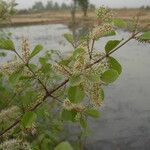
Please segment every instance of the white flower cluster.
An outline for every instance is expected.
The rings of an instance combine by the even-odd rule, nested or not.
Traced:
[[[37,105],[43,102],[43,100],[45,95],[45,91],[42,91],[41,89],[41,93],[39,93],[36,100],[27,106],[26,110],[29,111],[35,107],[37,106],[35,105]]]
[[[7,62],[1,65],[0,68],[0,72],[8,75],[12,74],[14,72],[22,66],[22,63],[19,62],[15,60],[16,61],[13,61]]]
[[[73,69],[73,70],[75,73],[79,73],[83,71],[84,71],[86,62],[85,59],[86,61],[85,56],[86,55],[82,55],[79,57],[78,58],[74,64]]]
[[[80,104],[76,104],[71,102],[70,100],[66,99],[63,104],[63,108],[67,110],[76,110],[78,112],[83,112],[84,111],[86,107],[84,105]]]
[[[20,109],[16,106],[12,106],[12,107],[1,111],[0,114],[0,123],[3,122],[8,122],[12,120],[10,119],[16,119],[16,116],[17,118],[20,113]]]
[[[58,64],[54,64],[53,66],[54,70],[60,74],[67,75],[65,76],[70,76],[71,72],[69,68],[70,67],[67,67],[63,65]]]
[[[100,75],[104,72],[108,70],[110,68],[110,64],[109,63],[108,58],[103,59],[100,63],[99,63],[93,66],[94,69],[96,73]],[[93,61],[92,62],[102,59],[104,57],[105,57],[106,54],[102,52],[98,52],[94,54],[93,57]]]
[[[114,15],[113,12],[106,7],[103,6],[101,7],[97,10],[96,11],[97,18],[101,20],[102,24],[104,22],[111,22],[113,18]]]
[[[101,106],[103,99],[102,101],[101,89],[99,85],[100,84],[94,83],[96,84],[93,84],[91,92],[91,100],[94,106],[97,107]]]
[[[99,39],[100,38],[113,31],[113,26],[109,23],[105,23],[105,24],[95,27],[92,32],[90,36],[90,39],[95,40]]]
[[[18,149],[27,150],[31,150],[31,148],[29,144],[30,143],[24,142],[23,142],[20,140],[13,139],[11,140],[3,142],[5,143],[0,144],[0,150],[20,150]]]
[[[24,137],[30,135],[28,134],[32,135],[35,135],[37,132],[37,128],[36,124],[33,123],[30,127],[25,129],[22,131],[22,135],[24,135]]]
[[[30,51],[28,41],[27,39],[23,38],[22,41],[22,57],[26,64],[27,63],[28,63],[30,55]]]

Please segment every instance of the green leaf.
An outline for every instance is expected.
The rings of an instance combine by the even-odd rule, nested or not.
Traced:
[[[69,57],[69,58],[61,60],[59,63],[60,64],[66,66],[68,66],[71,61],[72,61],[72,57]]]
[[[52,142],[51,139],[45,137],[45,139],[44,137],[40,143],[42,143],[40,145],[40,149],[37,149],[35,150],[40,150],[41,149],[42,150],[53,150],[52,146]]]
[[[37,99],[37,92],[35,91],[29,90],[31,91],[26,92],[23,94],[22,95],[20,98],[22,103],[24,107],[28,107],[29,105],[29,103],[30,105],[32,101],[33,103],[33,100]],[[26,86],[27,88],[29,84],[27,84]]]
[[[75,118],[77,114],[75,111],[71,110],[71,111],[63,109],[62,113],[61,114],[61,118],[65,121],[70,121],[75,122]]]
[[[111,51],[112,50],[119,45],[121,41],[119,40],[112,40],[108,41],[105,47],[105,50],[108,55],[109,51],[110,53]]]
[[[82,77],[80,76],[82,75],[77,75],[79,74],[75,75],[72,75],[69,80],[71,86],[76,86],[80,85],[83,81]]]
[[[41,57],[40,56],[39,61],[41,65],[45,65],[47,63],[47,59],[43,57]]]
[[[99,75],[92,71],[88,73],[90,74],[87,75],[88,80],[92,82],[93,83],[99,83],[101,79]]]
[[[33,112],[26,112],[23,117],[21,121],[21,125],[25,128],[27,128],[31,127],[32,124],[36,121],[37,115]]]
[[[85,96],[85,92],[84,91],[83,86],[79,85],[80,86],[69,87],[68,92],[68,97],[71,102],[75,103],[79,103],[83,100]]]
[[[78,48],[74,50],[73,54],[73,58],[76,59],[82,54],[86,51],[82,48]]]
[[[0,57],[6,57],[6,53],[2,52],[0,52]]]
[[[6,90],[3,86],[3,85],[0,84],[0,92],[2,92]]]
[[[150,31],[146,32],[145,32],[140,36],[139,37],[140,39],[145,40],[150,40]]]
[[[83,35],[79,37],[80,44],[88,40],[90,38],[86,35]],[[88,32],[88,31],[87,30],[87,32]]]
[[[24,80],[28,81],[29,79],[33,79],[33,76],[24,76],[24,75],[19,78],[20,82],[22,80],[26,81]]]
[[[82,128],[86,129],[88,125],[87,126],[87,122],[82,116],[80,119],[80,124],[82,127]]]
[[[49,75],[52,69],[52,65],[50,64],[46,64],[42,66],[41,71],[45,74],[47,74],[48,73]]]
[[[116,32],[115,31],[112,31],[108,33],[104,36],[106,37],[108,36],[112,36],[116,35]]]
[[[34,71],[38,70],[37,69],[37,65],[30,63],[32,64],[28,64],[30,68]]]
[[[30,55],[30,60],[32,58],[40,52],[43,48],[43,46],[41,45],[37,45],[34,49]]]
[[[68,33],[67,33],[65,34],[64,35],[65,39],[70,43],[73,44],[74,43],[74,39],[72,34]]]
[[[105,96],[104,90],[101,88],[100,90],[99,88],[100,95],[102,102],[104,100]]]
[[[88,109],[87,111],[86,109],[86,114],[94,118],[99,118],[100,116],[100,112],[98,110],[94,109]]]
[[[9,80],[11,83],[17,83],[19,80],[21,76],[22,70],[17,70],[19,71],[16,71],[12,74],[10,75]]]
[[[119,76],[118,72],[116,70],[112,69],[106,71],[102,74],[101,79],[102,81],[106,83],[111,83],[115,81]]]
[[[109,60],[110,66],[110,68],[116,70],[118,73],[120,75],[122,71],[122,67],[118,61],[114,58],[113,57],[109,57],[108,62]]]
[[[63,142],[57,145],[54,150],[73,150],[73,149],[69,142],[65,141],[66,142]]]
[[[122,19],[116,18],[113,20],[114,25],[120,28],[126,28],[127,27],[127,23]]]
[[[7,50],[15,51],[15,47],[13,41],[9,39],[0,39],[0,49]]]

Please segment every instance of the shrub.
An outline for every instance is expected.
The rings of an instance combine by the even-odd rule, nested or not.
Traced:
[[[117,39],[119,40],[111,40],[106,43],[105,50],[102,52],[94,48],[94,44],[103,37],[115,35],[115,27],[119,26],[120,27],[126,26],[126,23],[120,19],[113,19],[112,12],[102,7],[97,12],[97,17],[100,23],[90,31],[87,35],[83,37],[75,44],[73,36],[69,33],[64,34],[64,36],[69,43],[73,45],[73,50],[71,54],[63,58],[58,56],[57,52],[52,50],[47,52],[42,56],[38,57],[38,55],[43,49],[43,45],[36,45],[34,49],[31,52],[27,39],[22,39],[21,47],[22,49],[22,53],[18,52],[14,42],[10,39],[4,38],[0,38],[0,48],[4,51],[9,51],[15,54],[15,59],[0,66],[0,110],[1,108],[0,117],[0,138],[1,140],[0,149],[5,150],[9,149],[10,150],[18,149],[47,150],[53,149],[57,150],[61,149],[73,150],[72,146],[66,141],[69,133],[65,132],[65,124],[71,122],[76,125],[80,125],[81,131],[78,136],[80,141],[70,141],[72,145],[75,142],[74,148],[81,148],[82,144],[81,142],[87,134],[88,130],[88,124],[87,119],[91,117],[96,119],[100,117],[99,108],[103,105],[104,97],[104,92],[103,87],[108,85],[115,81],[120,75],[122,71],[122,68],[119,62],[114,58],[111,55],[131,40],[133,39],[137,39],[143,42],[149,42],[150,38],[150,32],[141,33],[135,29],[127,40]],[[31,60],[35,57],[38,59],[38,65]]]

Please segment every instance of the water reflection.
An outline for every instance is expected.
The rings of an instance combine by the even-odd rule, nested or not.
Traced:
[[[82,23],[77,23],[75,20],[74,22],[70,22],[68,25],[68,28],[72,34],[75,42],[75,48],[77,45],[77,43],[81,37],[83,37],[87,35],[88,32],[89,34],[90,28],[91,30],[89,23],[85,23],[83,20]]]

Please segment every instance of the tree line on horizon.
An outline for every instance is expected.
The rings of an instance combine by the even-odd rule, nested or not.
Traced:
[[[63,3],[54,2],[51,0],[47,2],[45,6],[43,3],[44,2],[39,1],[35,2],[31,8],[27,9],[23,9],[18,12],[20,12],[24,13],[25,12],[39,12],[43,11],[56,10],[71,10],[73,6],[73,4],[70,5],[63,2]],[[86,0],[76,0],[78,1],[77,6],[76,6],[78,10],[83,10],[83,11],[86,16],[86,13],[87,9],[91,10],[95,10],[95,5],[88,2],[90,1]]]

